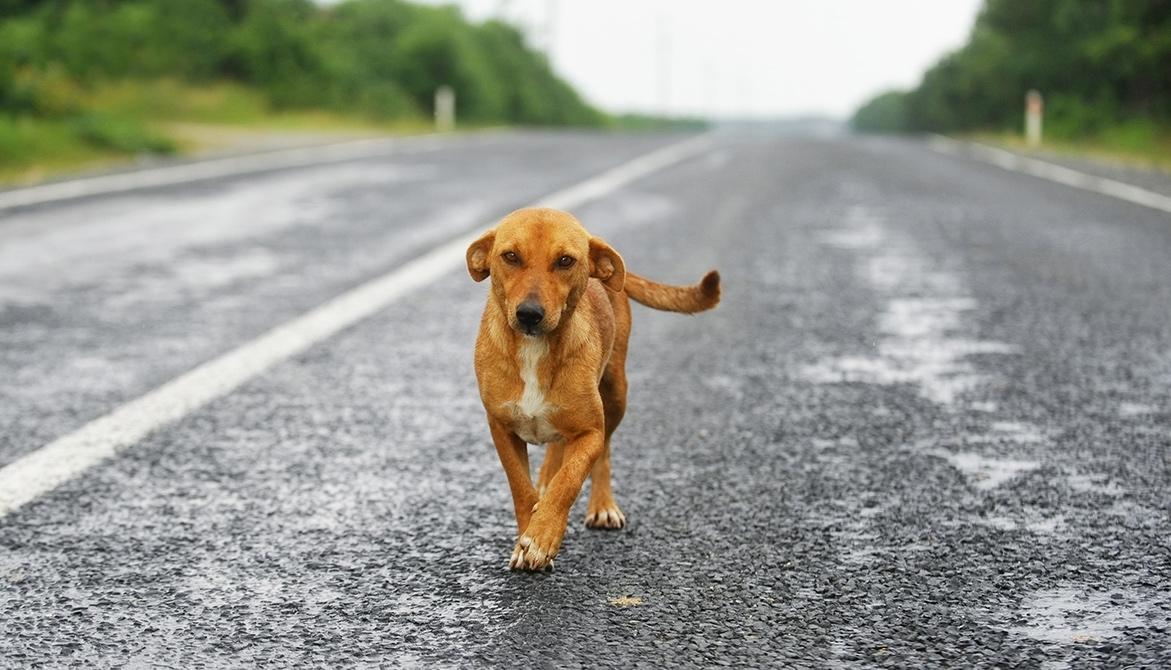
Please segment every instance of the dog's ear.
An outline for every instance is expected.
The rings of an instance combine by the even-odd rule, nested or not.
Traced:
[[[619,254],[600,238],[592,237],[589,242],[590,258],[590,276],[598,279],[609,289],[613,291],[620,291],[624,288],[625,278],[625,263]]]
[[[489,276],[489,262],[495,238],[495,230],[490,230],[470,245],[467,251],[466,257],[468,270],[474,281],[481,282]]]

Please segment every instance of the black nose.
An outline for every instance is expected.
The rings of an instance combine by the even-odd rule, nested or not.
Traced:
[[[526,302],[521,304],[517,307],[516,314],[517,320],[519,324],[527,329],[531,329],[540,324],[545,315],[545,310],[537,302]]]

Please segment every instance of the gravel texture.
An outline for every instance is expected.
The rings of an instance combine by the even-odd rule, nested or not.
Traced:
[[[456,272],[153,435],[120,455],[0,521],[0,661],[6,667],[930,667],[1102,668],[1171,666],[1171,220],[1164,214],[942,154],[914,141],[859,138],[819,140],[738,136],[720,139],[709,153],[646,178],[575,212],[640,274],[683,284],[716,266],[725,279],[723,304],[694,318],[637,308],[629,361],[630,409],[614,440],[615,493],[630,522],[622,531],[587,531],[580,500],[552,574],[519,574],[506,569],[514,532],[509,498],[476,393],[470,357],[485,288]],[[0,452],[7,461],[446,238],[672,139],[548,133],[519,135],[412,155],[26,210],[0,221]]]

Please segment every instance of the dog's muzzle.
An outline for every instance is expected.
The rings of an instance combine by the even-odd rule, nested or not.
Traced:
[[[540,333],[540,328],[545,316],[545,311],[539,303],[529,301],[519,305],[516,310],[516,320],[522,332],[527,335],[536,335]]]

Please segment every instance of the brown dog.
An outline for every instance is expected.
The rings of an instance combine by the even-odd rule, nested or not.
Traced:
[[[551,209],[523,209],[513,213],[471,245],[467,252],[468,269],[475,282],[492,279],[476,345],[475,369],[493,440],[511,488],[519,537],[509,564],[512,569],[538,570],[551,569],[565,532],[570,509],[588,474],[593,482],[585,525],[594,528],[622,528],[626,519],[613,498],[610,485],[610,437],[625,413],[627,384],[624,367],[631,321],[628,297],[655,309],[692,313],[714,308],[720,297],[720,275],[712,270],[694,287],[663,285],[626,272],[622,258],[601,239],[591,236],[571,214]],[[530,475],[527,444],[548,444],[535,488]]]

